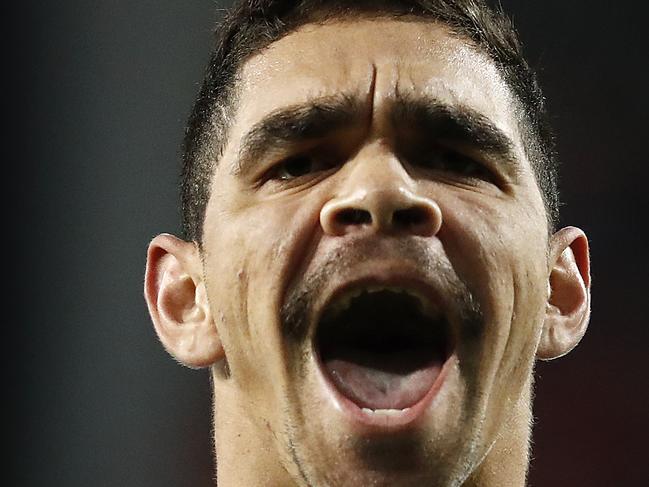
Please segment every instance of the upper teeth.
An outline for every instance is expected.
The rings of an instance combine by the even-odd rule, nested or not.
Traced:
[[[439,314],[439,309],[425,296],[413,289],[394,286],[387,286],[371,285],[371,286],[359,288],[352,288],[337,297],[333,303],[328,307],[327,315],[334,316],[346,310],[350,307],[352,300],[364,294],[369,294],[384,291],[407,294],[416,298],[421,312],[429,317],[436,318]]]

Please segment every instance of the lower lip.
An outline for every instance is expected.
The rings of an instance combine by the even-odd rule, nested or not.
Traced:
[[[392,433],[414,427],[430,407],[444,384],[448,371],[452,363],[457,359],[453,353],[445,362],[433,385],[423,398],[413,405],[402,410],[392,410],[386,413],[380,410],[373,412],[360,407],[355,403],[343,395],[339,391],[333,384],[324,370],[324,366],[318,357],[318,375],[329,399],[335,408],[345,416],[352,425],[366,433]]]

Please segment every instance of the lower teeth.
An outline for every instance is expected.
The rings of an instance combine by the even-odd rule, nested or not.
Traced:
[[[362,407],[362,412],[372,415],[379,415],[392,416],[401,414],[406,412],[411,409],[409,407],[402,409],[373,409]]]

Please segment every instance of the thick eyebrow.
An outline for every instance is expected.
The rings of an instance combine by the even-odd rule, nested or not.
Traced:
[[[514,142],[487,117],[474,109],[464,105],[450,105],[432,97],[399,93],[390,110],[390,120],[395,130],[399,131],[403,128],[427,140],[442,141],[475,149],[492,157],[503,163],[507,172],[516,172],[519,166]],[[237,160],[232,169],[233,176],[239,176],[251,170],[267,151],[273,148],[311,141],[362,122],[366,116],[362,100],[356,96],[345,94],[337,94],[282,108],[272,112],[253,125],[251,129],[243,136]]]
[[[362,105],[357,97],[344,94],[338,94],[333,96],[325,97],[280,109],[272,112],[256,123],[252,127],[242,138],[238,158],[232,169],[232,175],[237,176],[247,173],[266,152],[272,148],[305,142],[325,137],[338,130],[344,129],[358,123],[363,118]]]
[[[451,105],[430,97],[419,95],[398,94],[391,112],[391,123],[398,132],[402,126],[419,137],[434,141],[442,141],[478,150],[507,164],[508,171],[515,171],[519,165],[514,142],[486,116],[472,108],[464,105]]]

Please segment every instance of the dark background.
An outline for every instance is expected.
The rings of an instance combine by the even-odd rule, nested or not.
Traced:
[[[209,486],[212,476],[209,380],[207,372],[182,369],[163,350],[150,325],[142,295],[146,245],[157,232],[178,232],[177,190],[178,156],[183,127],[207,59],[213,22],[224,3],[209,0],[22,2],[5,12],[5,189],[7,212],[5,294],[9,300],[3,355],[9,394],[10,486]],[[532,63],[538,67],[557,129],[562,161],[563,223],[581,226],[590,237],[593,267],[593,310],[590,328],[580,347],[563,359],[538,365],[531,486],[611,487],[645,485],[646,438],[649,431],[646,295],[647,266],[645,233],[648,136],[646,6],[645,2],[564,1],[554,0],[502,3],[514,16]]]

